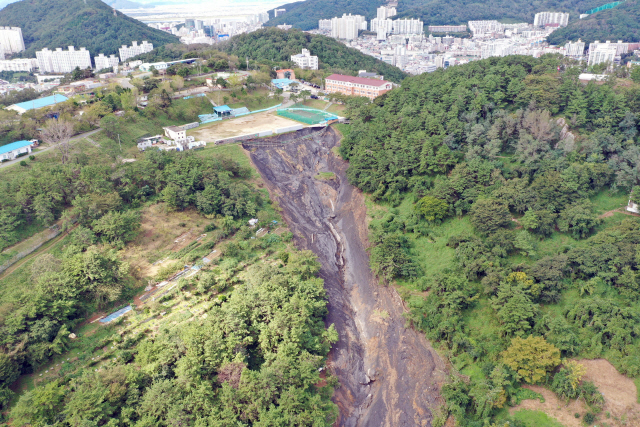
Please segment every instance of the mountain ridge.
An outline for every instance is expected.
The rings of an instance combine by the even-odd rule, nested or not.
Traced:
[[[559,29],[551,34],[547,40],[552,44],[558,45],[563,44],[569,41],[575,41],[579,38],[588,44],[597,40],[603,41],[608,40],[616,41],[621,40],[625,42],[636,42],[640,40],[640,1],[634,0],[628,0],[628,1],[611,9],[601,11],[581,20],[571,22],[567,27]]]
[[[427,25],[463,24],[471,20],[504,19],[514,19],[523,22],[533,22],[534,14],[538,12],[549,11],[570,12],[572,20],[577,20],[579,14],[606,3],[606,0],[544,0],[534,3],[521,0],[491,0],[481,3],[471,0],[404,0],[398,4],[398,15],[393,19],[402,18],[419,18]],[[376,17],[376,8],[385,3],[381,0],[368,3],[364,0],[307,0],[303,2],[288,3],[278,7],[288,9],[282,16],[274,17],[273,10],[268,11],[272,19],[265,25],[273,26],[285,23],[304,30],[317,29],[319,19],[329,19],[336,16],[342,16],[343,13],[362,14],[369,20]]]

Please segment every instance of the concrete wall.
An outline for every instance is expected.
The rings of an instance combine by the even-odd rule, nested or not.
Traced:
[[[303,129],[304,125],[300,124],[296,125],[295,125],[287,127],[276,129],[275,132],[277,134],[295,131],[302,129]]]

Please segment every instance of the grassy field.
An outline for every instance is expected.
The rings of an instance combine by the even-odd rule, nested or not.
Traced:
[[[518,421],[522,422],[527,427],[564,427],[560,422],[540,411],[536,411],[521,409],[514,413],[514,418]]]
[[[264,109],[280,104],[282,101],[282,97],[268,97],[269,91],[265,88],[260,88],[251,91],[245,95],[238,90],[234,91],[212,91],[206,95],[218,105],[222,105],[225,104],[232,108],[238,108],[245,107],[252,111]],[[233,93],[235,93],[238,98],[233,98]]]

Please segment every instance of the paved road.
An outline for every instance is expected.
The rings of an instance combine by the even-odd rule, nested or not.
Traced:
[[[70,139],[70,143],[73,144],[73,143],[93,135],[101,130],[99,127],[98,129],[75,136]],[[23,156],[8,162],[0,163],[0,168],[9,166],[19,162],[26,159]],[[32,152],[31,155],[38,156],[47,151],[57,146],[58,145],[52,145],[54,146],[49,146],[41,148],[38,152]]]

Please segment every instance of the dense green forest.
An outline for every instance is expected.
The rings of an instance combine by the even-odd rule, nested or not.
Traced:
[[[605,358],[631,378],[640,374],[640,221],[635,217],[605,212],[625,205],[630,191],[640,184],[639,119],[640,85],[613,79],[604,84],[582,84],[576,79],[582,69],[563,57],[546,55],[540,59],[516,56],[488,59],[403,80],[402,87],[370,102],[350,103],[351,128],[339,151],[349,162],[348,179],[384,207],[372,210],[371,238],[375,246],[371,252],[371,267],[384,281],[398,281],[405,289],[429,292],[427,297],[409,297],[412,323],[431,339],[469,381],[455,374],[441,392],[447,401],[445,411],[466,426],[482,426],[494,417],[506,420],[505,405],[519,402],[522,383],[545,384],[563,399],[583,397],[591,410],[586,420],[602,409],[602,397],[591,382],[581,381],[580,369],[562,358]]]
[[[221,52],[234,57],[224,59],[241,69],[246,69],[246,58],[250,59],[250,69],[265,69],[268,73],[273,65],[294,66],[290,61],[291,56],[300,53],[303,48],[309,49],[313,55],[318,55],[320,68],[328,72],[339,72],[355,75],[360,70],[364,69],[377,72],[389,80],[399,82],[408,75],[398,68],[348,47],[334,39],[325,36],[307,34],[301,31],[293,30],[286,31],[274,28],[269,28],[235,36],[228,41],[216,45],[215,50],[207,46],[189,46],[173,44],[167,45],[146,54],[140,55],[136,58],[148,61],[173,60],[192,57],[206,58],[210,63],[212,57],[219,57]]]
[[[612,9],[606,10],[593,14],[586,18],[572,22],[566,27],[553,32],[548,38],[549,43],[556,45],[561,45],[569,41],[575,41],[579,38],[588,43],[598,40],[602,41],[609,40],[616,41],[621,40],[627,42],[640,42],[640,1],[634,0],[630,0]]]
[[[23,0],[11,4],[0,10],[0,25],[21,27],[26,49],[21,55],[25,57],[35,57],[35,51],[47,47],[52,50],[59,47],[65,49],[72,44],[75,48],[86,47],[93,56],[103,52],[105,55],[118,54],[118,49],[123,45],[131,45],[131,41],[149,41],[156,47],[169,43],[177,43],[177,37],[150,27],[143,23],[119,12],[114,16],[113,9],[99,0]]]
[[[266,193],[249,181],[253,174],[249,164],[208,149],[183,153],[156,151],[137,153],[136,138],[167,124],[189,121],[211,107],[207,99],[171,100],[169,82],[150,79],[136,83],[151,101],[143,111],[133,102],[138,90],[117,88],[98,95],[89,106],[68,102],[58,107],[60,122],[46,121],[46,110],[30,113],[33,126],[46,129],[74,119],[81,108],[85,122],[104,129],[82,148],[73,147],[67,156],[54,151],[2,170],[3,194],[0,198],[0,250],[56,222],[65,235],[0,278],[0,403],[15,425],[99,426],[250,425],[272,426],[283,420],[295,425],[331,426],[338,410],[330,400],[335,381],[330,375],[319,376],[332,343],[338,339],[334,328],[325,329],[326,301],[322,280],[317,277],[319,266],[313,254],[294,250],[290,232],[259,237],[245,223],[254,216],[266,225],[281,220]],[[168,217],[184,211],[204,225],[205,238],[176,251],[149,252],[155,261],[162,257],[170,261],[153,277],[146,276],[122,254],[135,251],[138,237],[152,244],[159,236],[142,233],[144,213],[156,206]],[[134,311],[130,321],[111,326],[94,326],[95,336],[82,334],[84,322],[94,311],[110,311],[131,302],[151,280],[161,281],[193,262],[201,262],[197,275],[181,279],[160,299]],[[15,395],[8,387],[23,375],[30,375],[39,384]],[[180,302],[197,307],[199,315],[171,317],[171,305]],[[80,345],[88,346],[78,359],[69,360],[69,351]],[[216,248],[220,256],[208,265],[202,264],[202,258]],[[190,230],[195,224],[181,223],[171,233]],[[124,118],[112,115],[113,110],[125,110]],[[151,319],[158,319],[154,332],[149,331]],[[53,363],[66,367],[54,374]],[[175,76],[172,84],[183,83],[182,77]],[[5,262],[10,253],[1,252],[0,259]],[[120,161],[128,154],[134,162]],[[81,338],[69,335],[77,331]]]
[[[290,61],[291,55],[300,53],[302,48],[308,48],[313,55],[317,55],[322,68],[329,68],[347,70],[354,74],[363,69],[384,75],[386,79],[399,83],[407,75],[398,68],[348,47],[334,39],[325,36],[308,34],[301,31],[285,31],[273,28],[257,30],[251,33],[238,35],[220,45],[222,50],[242,58],[246,57],[259,61]]]
[[[326,303],[322,280],[316,278],[319,266],[312,253],[286,253],[278,265],[262,262],[262,255],[283,247],[278,236],[264,240],[248,240],[255,232],[240,224],[264,211],[269,201],[246,181],[252,170],[227,157],[151,151],[135,163],[107,165],[86,159],[64,165],[49,163],[34,167],[25,182],[7,182],[34,211],[35,220],[53,219],[61,208],[66,208],[64,219],[72,229],[63,248],[40,256],[22,278],[26,283],[3,284],[1,330],[3,351],[0,355],[4,402],[10,395],[6,387],[21,374],[40,368],[52,355],[63,354],[69,348],[69,330],[83,319],[87,312],[130,298],[135,285],[127,264],[119,259],[117,250],[137,235],[140,224],[140,207],[163,201],[169,210],[195,209],[213,219],[214,239],[198,250],[208,253],[220,240],[239,239],[238,243],[227,243],[220,264],[203,270],[196,278],[181,282],[181,289],[190,288],[208,304],[203,320],[165,325],[158,333],[148,336],[141,332],[105,337],[118,350],[94,369],[94,364],[23,394],[11,412],[15,425],[45,426],[112,425],[128,426],[213,425],[275,425],[275,420],[289,420],[294,424],[329,426],[337,411],[330,401],[332,382],[320,388],[318,371],[337,336],[333,329],[325,330]],[[158,303],[151,307],[152,315],[168,308]],[[192,258],[179,252],[176,256],[183,263]],[[4,211],[11,208],[12,201],[2,200]],[[224,298],[211,298],[226,290]],[[236,276],[247,267],[242,279]]]
[[[571,12],[571,19],[577,19],[579,14],[605,3],[601,0],[568,0],[556,1],[550,0],[532,1],[521,1],[495,0],[483,2],[464,0],[449,1],[445,0],[406,0],[398,3],[398,18],[419,18],[427,25],[465,24],[470,20],[505,19],[533,23],[535,13],[543,11],[558,11]],[[364,15],[369,20],[376,17],[376,8],[385,3],[380,1],[372,2],[361,0],[306,0],[308,1],[286,4],[277,8],[285,8],[287,12],[273,19],[273,11],[269,11],[271,18],[266,25],[273,26],[287,23],[303,30],[318,29],[318,19],[329,19],[347,13]]]

